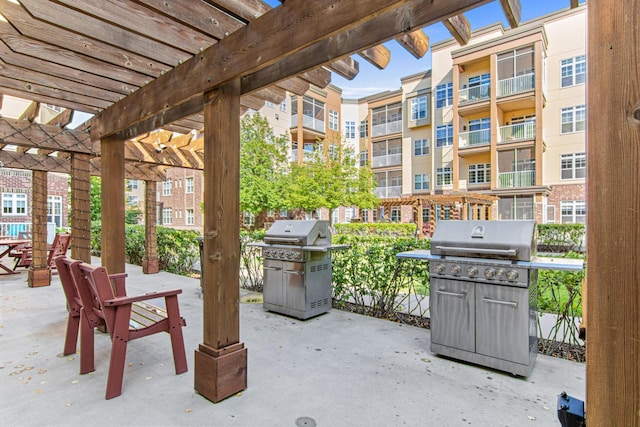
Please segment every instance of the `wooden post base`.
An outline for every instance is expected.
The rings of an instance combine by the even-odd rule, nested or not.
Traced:
[[[159,272],[159,260],[157,259],[153,259],[149,260],[147,259],[143,259],[142,262],[142,270],[144,274],[154,274]]]
[[[51,282],[51,271],[47,266],[46,268],[36,269],[30,268],[28,271],[28,287],[37,287],[50,286]]]
[[[199,349],[195,350],[195,390],[209,400],[216,403],[241,391],[247,389],[247,350],[242,342],[220,349],[214,349],[203,344],[199,344]]]

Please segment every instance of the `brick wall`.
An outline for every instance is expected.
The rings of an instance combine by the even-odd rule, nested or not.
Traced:
[[[157,201],[161,207],[158,213],[158,219],[162,224],[162,217],[163,209],[168,208],[172,208],[172,223],[163,225],[183,229],[189,229],[201,231],[203,226],[203,218],[201,208],[203,189],[203,171],[174,168],[167,170],[166,177],[172,180],[171,189],[171,195],[163,196],[163,182],[157,183],[158,200]],[[194,215],[194,224],[187,225],[187,209],[193,209]],[[187,193],[186,183],[188,178],[193,178],[193,193]]]
[[[579,184],[555,185],[551,187],[551,193],[547,198],[547,206],[555,206],[555,222],[560,223],[561,210],[560,209],[562,201],[586,201],[586,185],[583,183]]]

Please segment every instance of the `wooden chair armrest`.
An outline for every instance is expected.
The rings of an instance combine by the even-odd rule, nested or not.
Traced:
[[[178,295],[178,294],[182,293],[182,289],[174,289],[172,290],[161,291],[148,293],[136,296],[126,297],[117,297],[113,299],[107,300],[104,302],[105,306],[117,306],[131,304],[136,302]]]
[[[109,274],[109,278],[115,287],[115,293],[117,297],[126,296],[126,284],[124,279],[128,276],[127,273],[115,273],[113,274]]]

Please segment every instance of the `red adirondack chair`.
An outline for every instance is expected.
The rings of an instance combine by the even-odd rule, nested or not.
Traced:
[[[57,257],[66,255],[71,239],[71,235],[67,233],[59,233],[56,234],[53,242],[48,251],[47,264],[52,270],[52,274],[57,274],[56,264],[53,260]],[[32,260],[32,248],[25,248],[14,255],[16,261],[13,269],[20,267],[30,268]]]
[[[66,297],[69,311],[63,354],[68,355],[76,353],[79,329],[82,334],[80,338],[81,343],[80,362],[80,373],[84,374],[94,371],[94,327],[104,326],[104,319],[100,316],[101,312],[98,302],[94,299],[94,303],[98,311],[88,310],[81,327],[82,313],[82,302],[73,278],[71,270],[71,264],[79,264],[83,261],[73,259],[63,256],[59,256],[54,259],[64,293]],[[115,288],[117,296],[126,296],[125,284],[126,272],[109,276]]]
[[[180,316],[177,295],[181,293],[181,289],[154,292],[132,297],[115,295],[106,269],[84,263],[71,263],[70,269],[82,303],[81,327],[81,365],[83,351],[94,351],[83,344],[82,338],[89,335],[82,328],[93,329],[98,318],[103,318],[112,341],[112,346],[107,383],[106,400],[119,396],[122,392],[122,388],[127,346],[129,341],[160,332],[170,333],[176,375],[188,371],[182,331],[182,327],[187,323]],[[164,297],[166,308],[166,312],[143,302]],[[139,315],[141,310],[147,310],[147,315]]]

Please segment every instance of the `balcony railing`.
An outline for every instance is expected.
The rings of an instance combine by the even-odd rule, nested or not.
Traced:
[[[394,154],[374,156],[372,158],[372,167],[374,168],[400,165],[402,161],[402,153],[396,153]]]
[[[402,192],[402,186],[387,186],[385,187],[377,187],[374,192],[378,198],[393,198],[400,197]]]
[[[306,161],[311,160],[313,157],[313,151],[311,151],[305,150],[303,154],[303,160]],[[291,152],[291,162],[297,162],[298,160],[298,149],[292,149]]]
[[[462,89],[459,90],[459,103],[460,105],[477,102],[490,98],[490,84],[486,83],[480,85]]]
[[[512,95],[517,93],[526,92],[535,89],[535,72],[526,74],[498,81],[497,92],[497,97],[502,97]]]
[[[372,126],[372,137],[374,137],[391,134],[398,133],[402,132],[402,120],[396,120],[385,123]]]
[[[314,118],[314,117],[303,114],[303,127],[317,131],[325,134],[325,121]],[[296,127],[298,122],[298,114],[291,114],[291,127]]]
[[[530,122],[520,123],[499,127],[498,143],[508,143],[526,140],[535,139],[536,133],[536,124],[535,120]]]
[[[527,187],[535,185],[535,171],[531,170],[532,171],[519,171],[499,173],[498,175],[499,183],[499,188],[508,188]]]
[[[473,131],[465,132],[459,134],[459,148],[468,148],[481,146],[485,146],[490,144],[490,129],[482,129]]]

